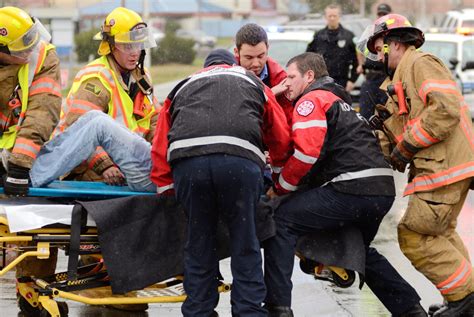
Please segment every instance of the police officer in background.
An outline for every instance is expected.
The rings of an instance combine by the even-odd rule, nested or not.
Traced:
[[[365,74],[365,82],[361,85],[360,96],[360,112],[362,116],[368,120],[374,113],[375,105],[378,104],[385,104],[388,97],[386,93],[379,88],[386,77],[383,64],[384,63],[367,58],[364,63],[359,65],[356,72]],[[388,4],[382,3],[377,6],[377,17],[381,17],[392,12],[391,8]]]
[[[318,53],[322,55],[325,61],[330,76],[349,93],[354,88],[354,84],[358,77],[357,71],[358,62],[356,48],[354,42],[354,33],[346,29],[340,24],[341,12],[341,6],[332,3],[325,8],[325,17],[328,25],[323,29],[315,33],[313,40],[309,43],[306,51],[311,52]]]

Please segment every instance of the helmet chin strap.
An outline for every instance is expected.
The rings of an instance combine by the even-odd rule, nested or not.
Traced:
[[[389,54],[389,45],[388,45],[386,37],[385,36],[383,40],[384,42],[383,46],[384,60],[384,70],[387,75],[392,79],[394,74],[394,71],[390,70],[388,66]]]
[[[140,55],[138,63],[138,67],[140,70],[142,76],[145,75],[144,64],[144,60],[146,55],[146,51],[143,49],[142,48]]]

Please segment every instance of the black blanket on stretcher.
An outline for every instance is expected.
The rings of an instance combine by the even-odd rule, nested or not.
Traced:
[[[134,290],[138,290],[183,273],[183,259],[187,222],[184,210],[173,197],[159,197],[152,194],[142,196],[131,196],[113,199],[94,201],[79,202],[96,223],[102,253],[111,281],[112,292],[116,294],[121,294]],[[277,200],[261,201],[257,213],[257,233],[261,242],[275,235],[275,226],[272,215],[281,201]],[[229,233],[221,218],[218,225],[217,238],[218,242],[218,254],[221,259],[229,257]],[[354,244],[360,239],[360,232],[352,232],[344,241],[354,246],[347,248],[347,243],[344,250],[358,250]],[[302,250],[305,255],[311,258],[311,253],[307,250],[314,249],[316,244],[306,241]],[[363,273],[363,262],[355,267],[356,271]],[[334,242],[334,235],[330,241]],[[335,248],[333,243],[330,248]]]

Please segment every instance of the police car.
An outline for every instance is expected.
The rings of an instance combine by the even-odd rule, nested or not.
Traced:
[[[431,53],[439,57],[452,72],[455,79],[459,87],[463,94],[467,94],[474,93],[474,36],[466,36],[454,33],[448,34],[435,33],[431,34],[425,34],[425,42],[421,48],[422,51]]]
[[[452,72],[456,82],[459,88],[462,92],[465,100],[470,109],[471,117],[474,118],[474,36],[470,35],[468,36],[452,33],[428,33],[424,35],[426,40],[420,50],[431,53],[439,57]]]

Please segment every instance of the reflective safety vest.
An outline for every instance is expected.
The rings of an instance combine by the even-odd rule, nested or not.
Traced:
[[[47,78],[42,78],[33,82],[35,75],[39,73],[43,65],[49,50],[54,49],[52,44],[41,43],[40,52],[28,63],[21,66],[18,72],[19,87],[21,90],[20,101],[21,99],[21,111],[18,119],[18,123],[9,127],[7,131],[4,131],[0,139],[0,148],[5,149],[12,149],[15,143],[19,129],[24,120],[28,105],[28,100],[30,96],[40,93],[46,92],[61,96],[59,84],[51,79]]]
[[[142,118],[137,120],[134,114],[134,102],[123,88],[118,79],[116,74],[111,68],[106,56],[103,56],[90,63],[78,72],[67,98],[66,111],[74,101],[73,96],[79,88],[83,82],[91,78],[98,78],[108,91],[111,97],[108,103],[108,114],[117,122],[125,126],[130,130],[142,136],[149,132],[151,118],[156,111],[154,106],[147,97],[143,98],[143,107]],[[59,130],[62,131],[64,127],[59,126]]]

